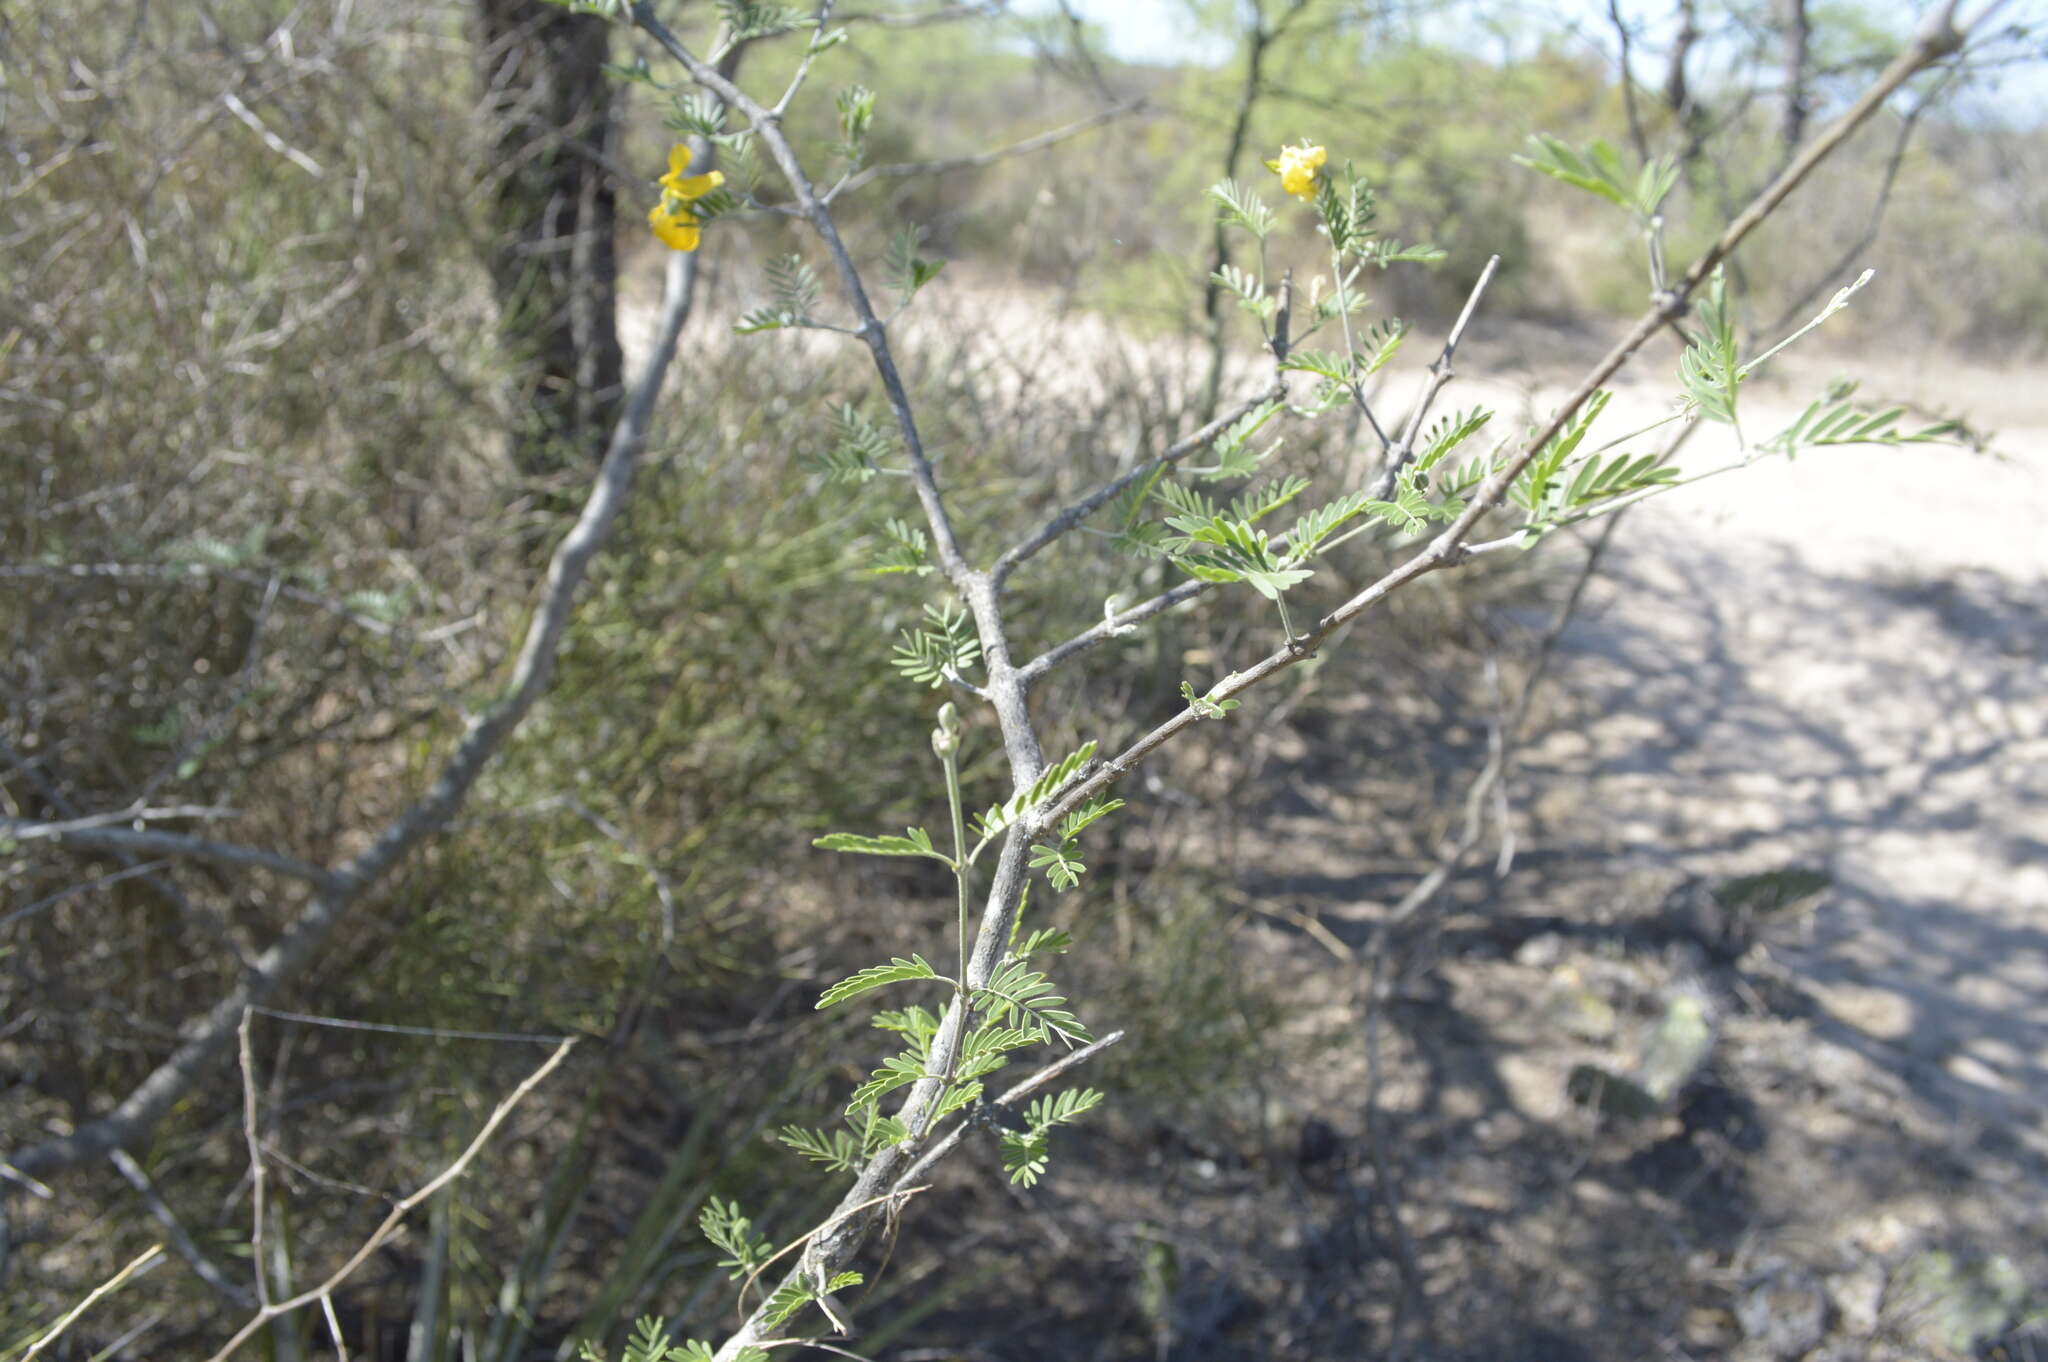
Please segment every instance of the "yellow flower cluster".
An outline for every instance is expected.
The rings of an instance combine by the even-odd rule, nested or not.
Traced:
[[[675,144],[669,154],[669,172],[661,178],[662,198],[650,212],[649,223],[656,237],[673,250],[694,251],[700,244],[700,220],[688,205],[706,195],[724,183],[723,173],[715,170],[695,176],[684,175],[692,159],[692,152],[684,144]]]
[[[1327,161],[1327,151],[1322,145],[1305,145],[1295,147],[1283,146],[1279,159],[1267,164],[1282,177],[1283,189],[1289,194],[1305,200],[1313,197],[1319,168]]]

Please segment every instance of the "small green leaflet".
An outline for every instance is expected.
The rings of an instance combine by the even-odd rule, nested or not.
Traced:
[[[1011,961],[999,966],[986,988],[974,991],[974,1006],[986,1013],[992,1021],[1036,1028],[1042,1037],[1056,1036],[1070,1044],[1091,1042],[1094,1036],[1064,1005],[1066,999],[1054,992],[1055,986],[1046,976],[1023,961]]]
[[[1182,696],[1199,718],[1212,719],[1222,718],[1230,711],[1240,706],[1242,702],[1234,698],[1213,700],[1204,695],[1197,695],[1189,682],[1183,680],[1180,689]]]
[[[1315,207],[1328,232],[1333,248],[1340,257],[1371,245],[1370,227],[1377,214],[1375,198],[1370,186],[1357,178],[1348,164],[1346,170],[1347,188],[1339,190],[1334,176],[1319,174],[1316,183]]]
[[[752,311],[744,315],[734,328],[741,335],[783,328],[812,325],[811,310],[821,297],[822,287],[813,270],[800,256],[790,255],[771,260],[766,268],[767,281],[774,300],[773,306]]]
[[[1045,1172],[1049,1158],[1048,1132],[1056,1126],[1074,1121],[1102,1102],[1102,1093],[1091,1089],[1068,1091],[1032,1102],[1026,1113],[1027,1130],[1023,1132],[1005,1132],[1000,1143],[1004,1163],[1014,1182],[1030,1187]]]
[[[819,1294],[814,1284],[798,1276],[785,1283],[771,1296],[767,1306],[766,1321],[770,1328],[780,1326],[805,1305],[818,1299]],[[855,1270],[834,1275],[826,1284],[826,1295],[864,1282],[864,1276]]]
[[[961,1080],[977,1078],[1004,1066],[1009,1052],[1038,1043],[1039,1037],[1035,1028],[1009,1027],[994,1023],[985,1023],[970,1035],[962,1047],[955,1074]]]
[[[1551,134],[1531,135],[1532,154],[1512,157],[1519,164],[1600,197],[1645,221],[1654,216],[1676,183],[1678,172],[1676,161],[1670,157],[1652,160],[1630,181],[1613,146],[1597,138],[1583,152]]]
[[[1034,1129],[1048,1129],[1057,1125],[1070,1123],[1094,1108],[1103,1100],[1103,1093],[1092,1089],[1066,1090],[1051,1097],[1035,1099],[1026,1110],[1027,1123]]]
[[[1210,445],[1217,458],[1215,464],[1202,467],[1186,467],[1184,472],[1211,480],[1221,480],[1251,476],[1261,463],[1278,451],[1283,442],[1276,440],[1263,451],[1253,452],[1249,446],[1250,438],[1283,407],[1278,401],[1262,404],[1231,425]]]
[[[1042,870],[1055,892],[1062,892],[1075,886],[1086,869],[1085,864],[1069,854],[1068,847],[1033,844],[1030,868]]]
[[[858,164],[864,152],[867,138],[872,125],[876,104],[875,91],[863,85],[856,84],[839,91],[835,97],[841,138],[840,152],[850,162]]]
[[[691,1340],[679,1345],[673,1343],[665,1321],[652,1317],[643,1317],[637,1321],[621,1356],[621,1362],[714,1362],[715,1353],[710,1345],[700,1340]],[[578,1356],[581,1362],[605,1362],[605,1354],[596,1344],[587,1340],[580,1345]],[[769,1353],[759,1348],[746,1345],[735,1356],[735,1362],[768,1362]]]
[[[730,40],[736,41],[767,37],[808,27],[815,27],[815,20],[804,10],[789,6],[763,4],[756,0],[717,0],[717,7],[731,31]]]
[[[1421,243],[1406,247],[1392,237],[1375,241],[1360,252],[1361,259],[1384,270],[1397,263],[1435,264],[1447,258],[1447,252],[1441,248]]]
[[[1812,403],[1795,423],[1763,446],[1765,450],[1793,455],[1803,448],[1853,444],[1873,444],[1893,446],[1916,443],[1951,442],[1963,429],[1957,421],[1941,421],[1908,433],[1898,425],[1906,410],[1899,406],[1873,411],[1846,401],[1831,402],[1823,398]]]
[[[834,442],[819,458],[821,469],[831,481],[864,483],[883,471],[882,462],[894,452],[894,444],[889,434],[851,403],[842,403],[834,416]],[[924,546],[920,541],[914,560],[909,566],[913,570],[923,562]],[[892,530],[891,538],[898,537]]]
[[[814,846],[826,850],[861,854],[923,856],[951,865],[951,859],[935,849],[927,831],[912,826],[904,837],[887,836],[871,837],[847,833],[828,834],[814,840]]]
[[[923,1055],[907,1051],[890,1058],[854,1091],[846,1109],[850,1116],[866,1108],[871,1108],[886,1094],[898,1088],[917,1082],[926,1076]]]
[[[879,987],[894,983],[924,980],[952,981],[937,973],[922,956],[915,954],[908,960],[896,956],[889,964],[871,966],[833,985],[822,994],[815,1009],[822,1010]]]
[[[924,607],[925,622],[919,629],[900,631],[898,643],[893,650],[892,665],[909,680],[937,689],[944,684],[949,674],[960,674],[980,660],[980,642],[964,610],[947,603],[939,606],[928,604]]]
[[[1598,456],[1587,459],[1581,466],[1563,496],[1563,507],[1574,508],[1655,486],[1671,483],[1679,477],[1679,470],[1675,467],[1661,464],[1662,454],[1650,453],[1637,456],[1619,454],[1603,462]]]
[[[1014,1183],[1030,1188],[1043,1175],[1049,1164],[1049,1140],[1044,1131],[1006,1132],[1001,1137],[1000,1150],[1005,1168]]]
[[[938,1017],[921,1006],[913,1005],[908,1008],[877,1013],[871,1021],[873,1027],[910,1036],[915,1044],[927,1045],[938,1029]]]
[[[665,120],[666,126],[675,131],[694,134],[709,139],[717,138],[724,132],[726,113],[725,104],[705,94],[692,92],[676,96],[674,110]]]
[[[1512,499],[1534,515],[1544,508],[1553,481],[1589,432],[1593,423],[1604,410],[1613,395],[1608,390],[1597,390],[1579,409],[1565,426],[1524,469],[1511,490]]]
[[[975,831],[978,838],[986,842],[1005,830],[1030,810],[1046,802],[1073,778],[1094,755],[1098,743],[1090,740],[1051,767],[1028,789],[1003,805],[991,807],[976,818]]]
[[[1268,599],[1278,600],[1281,593],[1312,576],[1312,570],[1287,564],[1273,552],[1267,534],[1246,522],[1229,520],[1217,515],[1203,524],[1189,517],[1175,517],[1168,524],[1186,536],[1192,547],[1174,558],[1176,565],[1198,579],[1221,583],[1244,581]]]
[[[882,1117],[871,1106],[862,1144],[862,1155],[864,1159],[884,1149],[907,1142],[911,1137],[910,1129],[901,1119],[894,1117]]]
[[[897,518],[890,518],[884,530],[885,546],[875,565],[867,570],[873,575],[907,573],[922,576],[933,571],[928,561],[929,542],[925,531]]]
[[[1211,187],[1209,194],[1220,206],[1219,218],[1224,224],[1240,226],[1262,240],[1270,234],[1276,221],[1275,213],[1255,192],[1230,179],[1226,179]]]
[[[1270,320],[1277,311],[1278,300],[1269,296],[1263,282],[1248,272],[1226,263],[1210,275],[1211,281],[1236,296],[1240,306],[1262,320]]]
[[[1125,801],[1119,798],[1106,800],[1098,798],[1089,801],[1066,816],[1062,821],[1059,833],[1062,841],[1071,841],[1094,822],[1124,806]]]
[[[945,262],[926,259],[918,253],[924,239],[924,228],[918,225],[909,225],[898,231],[892,238],[888,253],[885,258],[885,280],[901,302],[906,304],[927,284],[936,278],[945,267]]]
[[[1063,953],[1072,945],[1072,938],[1065,930],[1054,928],[1038,928],[1031,932],[1021,943],[1013,944],[1011,953],[1018,959],[1025,959],[1041,952]]]
[[[849,1172],[856,1170],[861,1162],[860,1145],[848,1131],[838,1130],[828,1135],[822,1131],[808,1129],[791,1124],[784,1126],[777,1136],[780,1142],[797,1151],[806,1158],[831,1170]]]
[[[1467,411],[1443,418],[1432,425],[1426,434],[1421,452],[1417,455],[1414,466],[1418,471],[1427,473],[1466,440],[1490,422],[1493,412],[1475,407]]]
[[[1680,358],[1680,381],[1691,403],[1709,419],[1739,428],[1737,417],[1737,390],[1745,374],[1739,362],[1734,326],[1726,294],[1725,276],[1718,268],[1699,306],[1700,333]]]
[[[958,1082],[948,1089],[942,1098],[932,1118],[936,1122],[977,1101],[982,1096],[983,1086],[979,1081]],[[1002,1061],[998,1060],[991,1067],[999,1066]]]
[[[1288,475],[1262,488],[1248,490],[1221,509],[1202,491],[1171,482],[1161,483],[1156,492],[1157,498],[1175,511],[1177,517],[1204,522],[1219,516],[1248,524],[1254,523],[1290,502],[1312,485],[1306,477]],[[1181,552],[1192,542],[1186,535],[1162,532],[1162,543],[1169,553]],[[1167,524],[1171,525],[1176,517],[1169,517]]]
[[[722,1202],[713,1196],[699,1214],[699,1228],[707,1239],[726,1254],[717,1265],[731,1269],[731,1278],[737,1279],[751,1272],[773,1253],[773,1245],[754,1230],[750,1219],[742,1214],[737,1202]]]

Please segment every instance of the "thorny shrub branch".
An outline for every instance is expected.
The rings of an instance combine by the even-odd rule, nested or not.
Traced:
[[[1336,631],[1423,575],[1466,561],[1473,532],[1505,500],[1517,480],[1656,332],[1686,316],[1692,299],[1736,248],[1905,81],[1961,46],[1953,1],[1931,13],[1910,45],[1840,119],[1816,137],[1624,335],[1537,430],[1485,478],[1447,527],[1423,548],[1325,616],[1245,671],[1236,673],[1106,762],[1060,768],[1063,784],[1026,803],[1006,831],[967,969],[913,1077],[896,1121],[903,1134],[868,1155],[838,1207],[807,1240],[802,1263],[782,1284],[801,1299],[824,1300],[892,1197],[954,1145],[959,1128],[902,1168],[934,1122],[940,1095],[958,1059],[974,992],[985,988],[1009,938],[1025,885],[1024,849],[1088,808],[1150,753],[1206,716],[1223,713],[1233,698],[1307,658]],[[972,565],[955,531],[881,319],[822,196],[808,178],[780,122],[795,87],[772,108],[760,104],[684,46],[657,18],[648,0],[635,0],[630,17],[702,86],[748,119],[829,255],[886,395],[942,571],[971,613],[1016,790],[1032,793],[1046,766],[1024,694],[1029,684],[1073,652],[1205,589],[1193,582],[1104,622],[1020,669],[1011,660],[1000,593],[1011,573],[1126,488],[1193,451],[1209,429],[1061,510],[984,569]],[[1384,475],[1399,479],[1431,402],[1451,378],[1456,346],[1492,272],[1488,266],[1409,417],[1387,444]],[[753,1354],[779,1320],[770,1302],[758,1307],[716,1352],[722,1362]],[[836,849],[935,856],[965,879],[965,863],[913,838]],[[1351,342],[1340,252],[1338,303],[1354,368],[1338,378],[1356,391],[1355,345]],[[921,958],[876,969],[887,978],[936,978]],[[816,10],[812,51],[822,42],[832,8],[829,0]],[[1242,414],[1275,397],[1269,393],[1239,408]],[[836,1308],[827,1310],[835,1327],[846,1327]],[[1285,338],[1274,347],[1284,363]]]

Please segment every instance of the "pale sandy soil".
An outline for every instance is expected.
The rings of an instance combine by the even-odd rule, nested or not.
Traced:
[[[1570,633],[1564,686],[1600,720],[1553,741],[1537,759],[1554,780],[1580,782],[1615,848],[1699,874],[1730,874],[1808,863],[1832,872],[1836,888],[1780,951],[1858,1042],[1887,1055],[1930,1101],[1998,1120],[2048,1152],[2048,594],[2048,386],[2041,377],[1945,364],[1907,372],[1857,364],[1871,392],[1962,413],[1997,433],[1994,457],[1947,447],[1844,448],[1767,461],[1646,505],[1623,531],[1614,589]],[[1760,394],[1753,426],[1765,435],[1794,417],[1827,370],[1805,362]],[[1718,429],[1719,448],[1697,439],[1686,457],[1701,467],[1734,450]],[[1621,389],[1616,402],[1654,410],[1655,390],[1640,382]]]

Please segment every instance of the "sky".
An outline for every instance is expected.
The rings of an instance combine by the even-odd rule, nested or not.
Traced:
[[[1218,58],[1227,51],[1227,44],[1195,33],[1183,0],[1069,0],[1074,10],[1101,28],[1113,56],[1134,62],[1173,62],[1202,57]],[[2038,121],[2048,117],[2048,62],[2003,77],[1996,100],[2007,117],[2022,121]],[[1603,46],[1608,38],[1606,0],[1548,0],[1547,4],[1524,7],[1532,13],[1551,8],[1561,24],[1578,19]],[[2008,4],[1999,17],[2007,21],[2048,24],[2048,0],[2024,0]],[[1905,17],[1919,12],[1922,6],[1909,0],[1875,0],[1876,4],[1895,7]],[[1029,0],[1019,8],[1055,12],[1057,0]],[[1643,8],[1639,0],[1630,9]]]

